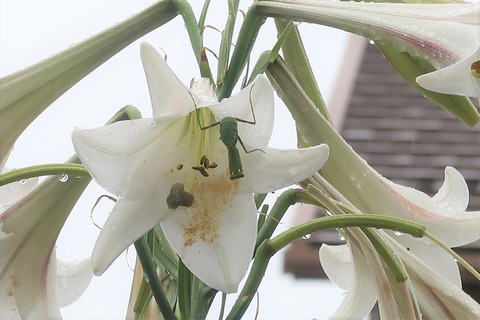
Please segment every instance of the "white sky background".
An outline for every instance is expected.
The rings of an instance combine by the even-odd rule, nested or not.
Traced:
[[[191,78],[199,75],[182,19],[178,17],[166,25],[135,42],[89,75],[61,97],[38,118],[19,139],[7,163],[7,167],[15,168],[44,163],[63,162],[74,153],[69,134],[75,126],[91,128],[101,126],[120,108],[128,104],[136,105],[145,117],[151,117],[150,99],[139,54],[140,41],[148,41],[158,49],[162,49],[168,54],[168,64],[187,85]],[[37,62],[118,22],[150,5],[152,1],[145,0],[127,1],[123,0],[81,1],[47,0],[40,1],[0,0],[0,77]],[[283,254],[279,253],[272,259],[265,278],[260,289],[260,319],[300,319],[325,318],[335,310],[342,298],[342,291],[327,281],[315,280],[295,280],[292,276],[283,273]],[[123,254],[102,277],[94,279],[84,296],[74,304],[62,310],[65,319],[124,319],[133,274],[127,260],[133,265],[134,253],[133,247],[127,255]],[[314,25],[301,24],[300,29],[324,97],[328,104],[346,43],[346,37],[343,32]],[[96,199],[105,192],[93,183],[80,200],[60,236],[57,256],[61,259],[71,261],[90,256],[98,231],[90,217],[90,211]],[[285,107],[277,100],[275,126],[271,145],[276,147],[293,148],[296,142],[294,124]],[[274,46],[276,34],[272,21],[268,21],[262,29],[253,53],[253,64],[259,53]],[[206,23],[222,29],[226,12],[226,1],[213,1]],[[111,206],[106,200],[94,211],[94,220],[101,225],[106,218]],[[205,45],[217,52],[220,34],[207,28]],[[279,230],[290,226],[294,212],[290,211]],[[203,1],[196,0],[191,2],[198,15]],[[253,303],[245,319],[253,319],[256,307]],[[240,8],[246,11],[251,1],[242,1]],[[209,55],[210,65],[217,65],[214,57]],[[218,313],[212,309],[211,318],[218,319]],[[275,199],[268,199],[272,205]],[[233,303],[233,295],[228,300]]]

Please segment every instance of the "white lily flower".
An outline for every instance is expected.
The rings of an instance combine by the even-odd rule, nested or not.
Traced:
[[[405,284],[392,280],[388,281],[384,274],[389,272],[378,259],[372,259],[362,255],[354,245],[342,245],[332,246],[323,244],[320,249],[320,260],[323,268],[329,279],[347,291],[345,298],[340,306],[331,317],[331,319],[362,319],[366,317],[378,299],[381,319],[400,318],[413,318],[421,314],[424,318],[433,319],[478,319],[480,315],[480,305],[467,294],[462,291],[458,269],[454,260],[439,248],[428,248],[420,240],[407,236],[389,236],[384,234],[385,238],[402,262],[409,277]],[[401,293],[401,298],[392,298]],[[401,308],[402,304],[410,308]],[[425,259],[428,254],[429,258]]]
[[[480,86],[478,78],[473,73],[472,64],[480,59],[480,4],[470,3],[437,4],[403,3],[383,3],[353,2],[326,0],[275,0],[273,1],[256,1],[256,7],[260,12],[272,15],[280,15],[291,19],[322,24],[341,29],[364,36],[370,39],[394,45],[397,50],[407,52],[413,56],[425,60],[435,67],[436,71],[417,77],[417,83],[426,89],[442,93],[468,96],[480,98]]]
[[[461,279],[456,261],[447,252],[428,241],[406,235],[396,235],[392,232],[381,232],[384,238],[404,264],[413,293],[414,299],[418,304],[423,315],[430,319],[478,319],[480,315],[480,305],[461,289]],[[430,197],[417,190],[396,184],[382,177],[377,176],[395,195],[406,207],[415,210],[393,215],[424,224],[429,232],[435,233],[447,243],[468,243],[480,237],[480,231],[478,227],[480,212],[465,212],[468,204],[468,189],[464,179],[458,171],[448,166],[445,170],[445,182],[434,197]],[[356,251],[355,247],[345,245],[337,246],[322,245],[320,252],[320,260],[328,277],[342,288],[348,290],[346,298],[331,318],[340,318],[345,317],[362,319],[367,315],[380,295],[384,294],[385,283],[393,290],[400,284],[390,281],[380,284],[378,278],[380,264],[373,266],[372,262]],[[388,299],[379,299],[381,313],[387,312],[393,308]],[[463,234],[463,227],[470,223],[474,225]],[[385,207],[383,213],[389,216],[391,207]]]
[[[120,122],[95,129],[76,129],[72,135],[74,145],[82,161],[97,182],[119,198],[98,239],[92,257],[94,273],[98,275],[104,272],[122,251],[160,221],[167,239],[189,269],[200,279],[213,288],[227,293],[236,291],[252,257],[256,235],[256,211],[252,192],[265,193],[293,184],[310,176],[324,164],[328,155],[328,146],[324,145],[300,150],[280,150],[267,147],[273,127],[273,91],[267,79],[262,75],[235,96],[218,102],[211,85],[206,79],[194,80],[190,90],[182,84],[160,56],[150,45],[143,43],[140,49],[152,101],[154,118]],[[213,127],[201,131],[199,122],[207,126],[227,116],[248,120],[256,119],[256,124],[238,123],[238,133],[248,153],[238,146],[244,173],[244,178],[231,179],[227,149],[219,139],[219,127]],[[209,164],[201,160],[208,157]]]
[[[19,183],[16,193],[8,192],[10,196],[18,196],[15,202],[10,197],[8,206],[1,207],[4,212],[0,212],[0,319],[57,319],[61,318],[59,307],[68,305],[77,299],[84,292],[92,277],[91,269],[87,260],[77,263],[69,264],[55,260],[55,243],[59,233],[74,204],[83,191],[90,179],[79,179],[75,178],[61,183],[57,177],[51,177],[32,190],[28,182],[24,184]],[[0,193],[4,191],[9,185],[0,187]]]
[[[372,178],[378,181],[390,195],[377,197],[378,201],[369,201],[364,212],[384,214],[402,218],[425,225],[427,230],[441,239],[450,246],[466,244],[480,238],[480,212],[465,212],[469,199],[468,189],[464,179],[458,171],[451,167],[445,168],[445,181],[435,196],[431,197],[420,191],[395,184],[379,175],[363,163],[370,174],[361,175],[364,181],[357,181],[357,187],[364,190],[364,195],[368,196],[366,181]],[[433,319],[441,318],[458,319],[477,319],[480,315],[480,305],[461,290],[461,281],[458,266],[450,255],[429,241],[405,235],[399,236],[391,232],[381,232],[384,238],[404,264],[413,292],[414,298],[417,302],[423,315]],[[344,301],[333,317],[347,314],[354,318],[363,318],[372,307],[378,296],[382,294],[383,285],[379,284],[371,261],[346,246],[329,246],[323,245],[320,251],[320,260],[328,277],[342,288],[349,290]],[[391,310],[393,306],[387,306],[384,298],[380,304],[381,311]],[[389,286],[395,289],[396,284],[390,282]],[[361,296],[357,290],[362,290]],[[366,291],[362,288],[371,288]],[[377,287],[376,291],[371,289]]]

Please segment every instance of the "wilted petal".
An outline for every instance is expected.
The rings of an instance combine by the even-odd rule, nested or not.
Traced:
[[[257,193],[265,193],[294,184],[311,176],[326,162],[329,152],[329,147],[323,143],[322,145],[301,149],[293,149],[289,150],[283,149],[267,148],[264,152],[256,151],[251,153],[245,154],[243,158],[246,164],[245,168],[246,176],[253,191]]]

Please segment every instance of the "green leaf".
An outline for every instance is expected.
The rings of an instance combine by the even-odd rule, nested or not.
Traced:
[[[154,5],[118,24],[53,56],[34,65],[3,78],[0,81],[0,162],[7,154],[16,140],[32,121],[52,103],[75,84],[95,69],[135,40],[173,19],[177,14],[168,0],[160,1]]]

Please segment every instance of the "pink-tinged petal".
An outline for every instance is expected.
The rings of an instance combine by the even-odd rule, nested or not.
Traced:
[[[211,209],[211,203],[202,202],[197,204],[200,208],[193,213],[188,209],[178,208],[160,223],[169,242],[185,264],[198,278],[211,287],[226,293],[236,292],[239,284],[246,272],[252,258],[256,235],[256,226],[257,214],[252,195],[248,193],[237,193],[232,198],[229,204],[219,212]]]
[[[1,279],[0,284],[0,319],[20,319],[15,300],[15,296],[12,293],[13,282],[12,278],[12,274],[11,270],[5,274],[3,279]],[[0,259],[0,264],[2,261]]]
[[[272,87],[268,79],[263,75],[258,75],[255,80],[237,94],[217,104],[210,106],[213,114],[218,121],[227,116],[232,117],[251,122],[253,122],[255,115],[255,125],[238,121],[238,135],[245,145],[249,145],[253,149],[262,149],[266,148],[271,137],[273,128],[274,110],[274,100]]]
[[[468,192],[463,178],[454,168],[446,168],[446,174],[445,181],[439,193],[436,197],[432,198],[420,191],[396,184],[384,178],[380,178],[382,183],[391,190],[393,196],[401,203],[403,210],[398,211],[390,210],[385,210],[384,214],[411,220],[426,226],[427,230],[439,238],[446,244],[451,247],[461,246],[474,241],[480,238],[480,211],[464,211],[465,204],[468,199]]]
[[[463,177],[459,171],[452,167],[445,167],[445,177],[444,182],[439,190],[436,195],[434,195],[432,199],[443,207],[449,209],[464,211],[467,209],[469,200],[469,192],[468,187]]]
[[[168,210],[164,201],[159,202],[152,199],[149,201],[142,199],[135,201],[131,201],[123,199],[119,199],[113,209],[101,231],[94,248],[91,259],[92,269],[95,275],[100,276],[126,248],[148,231],[157,223]]]
[[[371,269],[365,259],[358,254],[356,259],[352,261],[349,247],[347,245],[331,246],[323,244],[320,249],[320,260],[323,268],[328,278],[342,288],[347,290],[345,297],[341,304],[332,316],[331,314],[330,319],[363,319],[372,309],[376,301],[376,292],[375,283],[370,275]]]
[[[267,148],[264,152],[260,151],[256,151],[249,153],[242,153],[241,155],[244,162],[245,180],[248,180],[248,184],[255,193],[265,193],[297,183],[311,176],[320,169],[327,160],[329,153],[329,147],[324,144],[302,149],[283,149]]]
[[[164,117],[177,118],[185,115],[194,110],[193,102],[188,89],[177,77],[157,51],[148,43],[143,42],[141,45],[141,56],[147,80],[151,98],[154,118],[159,119]]]

